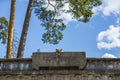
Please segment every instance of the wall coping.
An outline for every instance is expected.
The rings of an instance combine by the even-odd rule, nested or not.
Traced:
[[[16,62],[14,61],[21,62],[25,62],[32,61],[32,58],[26,58],[16,59],[14,58],[10,59],[6,59],[2,58],[1,60],[0,58],[0,62]]]
[[[87,71],[83,70],[71,71],[72,70],[67,71],[63,70],[64,71],[60,70],[62,71],[56,71],[52,70],[54,71],[0,71],[0,75],[46,75],[44,74],[53,75],[55,74],[56,76],[57,74],[61,75],[65,75],[76,74],[74,75],[86,74],[87,72],[88,76],[90,74],[95,75],[93,74],[98,74],[105,75],[103,74],[110,75],[114,75],[112,74],[116,75],[120,75],[120,71]]]
[[[116,61],[120,60],[120,58],[87,58],[87,60],[95,60],[93,61],[98,60],[107,61],[105,60],[110,61],[112,60],[113,62],[113,60]]]
[[[25,61],[32,61],[32,58],[27,58],[15,59],[16,58],[8,59],[0,58],[0,61],[7,62],[12,62],[16,61],[20,62]],[[88,62],[89,61],[94,61],[98,60],[107,61],[112,61],[110,60],[115,61],[119,61],[120,59],[120,58],[86,58]]]

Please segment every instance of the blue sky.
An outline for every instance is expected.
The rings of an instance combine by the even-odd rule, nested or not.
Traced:
[[[44,28],[40,25],[40,21],[35,15],[33,10],[29,26],[29,32],[28,32],[26,44],[24,53],[24,57],[31,57],[32,53],[37,51],[37,49],[40,49],[41,52],[54,52],[55,50],[55,49],[59,48],[63,49],[63,52],[71,52],[69,51],[76,52],[86,52],[86,56],[89,57],[94,57],[98,58],[105,57],[114,57],[112,58],[120,57],[120,0],[115,0],[117,1],[111,0],[102,0],[103,4],[101,6],[93,8],[94,15],[93,15],[88,23],[84,23],[76,21],[72,19],[70,14],[62,14],[61,18],[62,17],[64,17],[64,22],[66,23],[67,27],[63,33],[64,37],[62,41],[60,41],[60,43],[56,45],[48,44],[43,44],[42,40],[41,42],[42,35],[44,32]],[[14,26],[15,30],[17,36],[20,37],[24,20],[25,12],[26,14],[26,9],[28,4],[28,0],[15,0],[17,1],[16,6],[15,18],[15,22]],[[9,20],[10,10],[10,1],[12,0],[0,0],[0,17],[4,16],[5,17]],[[6,51],[6,45],[2,45],[0,42],[0,56],[2,59],[5,55]],[[67,6],[64,7],[67,8]]]

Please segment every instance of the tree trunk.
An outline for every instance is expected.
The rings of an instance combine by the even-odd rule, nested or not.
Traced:
[[[10,17],[9,24],[8,37],[7,49],[6,58],[11,58],[12,51],[12,47],[13,37],[14,23],[14,16],[15,12],[16,0],[11,0],[11,4]]]
[[[27,35],[29,24],[30,19],[33,6],[34,0],[29,0],[29,2],[26,14],[24,22],[21,36],[18,50],[17,54],[17,58],[22,58],[23,57],[25,44]]]

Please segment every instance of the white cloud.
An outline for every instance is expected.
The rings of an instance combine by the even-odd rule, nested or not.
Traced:
[[[72,19],[72,17],[70,13],[59,12],[61,13],[61,17],[60,15],[59,18],[63,18],[63,19],[65,23],[66,24],[67,24],[72,21],[74,21],[74,19]],[[69,11],[69,4],[67,2],[64,7],[62,9],[67,11],[68,9]]]
[[[111,25],[108,27],[110,28],[104,31],[101,31],[98,35],[97,41],[98,39],[97,47],[100,49],[104,48],[102,49],[108,49],[109,50],[113,48],[120,47],[120,26],[115,26]],[[120,13],[120,0],[114,0],[116,1],[112,0],[102,0],[102,5],[94,8],[93,11],[96,15],[100,13],[101,12],[102,12],[104,16],[110,16],[112,13],[116,18],[116,24],[119,25],[120,25],[120,15],[119,17]]]
[[[99,49],[103,49],[101,48],[106,49],[110,50],[112,48],[120,47],[120,26],[115,27],[115,26],[111,25],[109,28],[109,29],[106,30],[99,33],[97,39],[98,41],[97,46]]]
[[[109,16],[111,13],[114,14],[119,15],[120,13],[120,0],[114,0],[116,1],[112,0],[102,0],[102,5],[94,8],[93,10],[95,12],[93,13],[97,13],[101,11],[105,16]]]
[[[57,18],[62,18],[63,19],[65,24],[68,24],[70,22],[75,20],[76,19],[72,19],[72,17],[70,13],[66,13],[62,11],[65,10],[65,11],[69,10],[69,4],[67,3],[65,3],[64,6],[59,13],[60,13],[60,16],[57,16]],[[54,7],[49,5],[48,9],[49,10],[54,10]],[[55,5],[55,2],[53,1],[50,2],[54,5]],[[47,4],[43,6],[48,6]],[[46,3],[48,3],[47,0]]]
[[[120,24],[120,16],[117,16],[116,24],[117,23],[119,26]]]
[[[118,58],[112,54],[106,53],[101,57],[104,58]]]

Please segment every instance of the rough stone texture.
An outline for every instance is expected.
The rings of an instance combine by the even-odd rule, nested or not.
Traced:
[[[120,58],[88,58],[87,60],[87,64],[84,70],[88,70],[101,71],[120,71]]]
[[[51,69],[47,70],[43,69],[45,70],[33,70],[32,67],[32,59],[0,59],[0,80],[120,80],[120,58],[111,58],[113,59],[109,58],[87,58],[86,66],[81,70],[78,69],[78,70],[75,69],[63,70],[62,69],[58,70]]]
[[[6,72],[0,72],[0,80],[120,80],[120,72],[113,72],[115,71],[109,72],[104,72],[88,71],[29,71],[13,72],[8,71]]]
[[[32,60],[32,68],[38,70],[39,70],[40,67],[56,67],[54,68],[59,67],[79,67],[79,69],[83,69],[85,67],[86,63],[86,57],[85,52],[61,52],[61,54],[59,54],[59,55],[54,52],[52,53],[44,53],[38,52],[40,53],[33,53]]]
[[[86,66],[85,66],[83,70],[92,71],[120,71],[120,58],[111,58],[113,59],[109,58],[87,58]],[[29,59],[0,59],[0,71],[27,71],[30,70],[28,71],[32,70],[32,59],[31,58]]]
[[[33,59],[29,59],[25,58],[27,59],[0,59],[0,71],[23,71],[32,70],[32,62],[31,64],[32,60]]]

